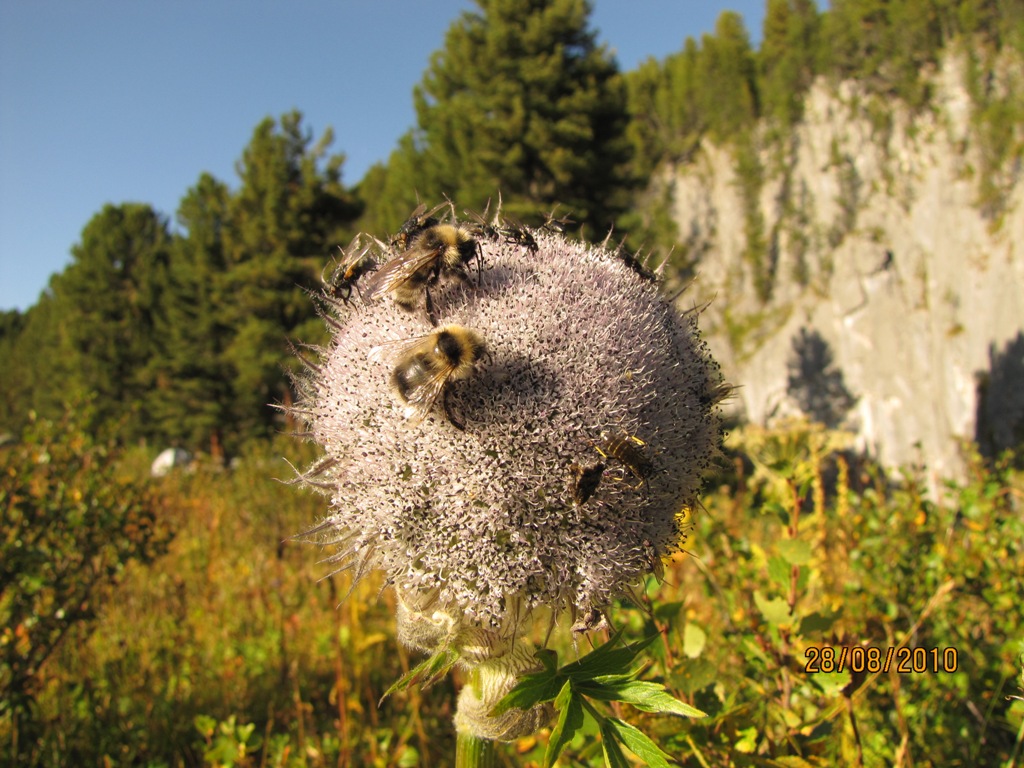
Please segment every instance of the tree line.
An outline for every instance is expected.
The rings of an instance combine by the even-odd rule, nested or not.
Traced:
[[[597,43],[587,0],[477,0],[478,9],[456,19],[413,94],[417,118],[386,162],[377,164],[353,187],[342,183],[343,154],[331,154],[331,131],[315,138],[297,111],[260,122],[237,162],[234,187],[205,173],[182,195],[175,226],[147,204],[105,205],[85,226],[68,265],[27,312],[0,312],[0,430],[19,435],[34,413],[55,417],[69,406],[84,408],[96,424],[116,424],[124,440],[178,445],[222,455],[286,427],[270,404],[290,401],[288,339],[317,343],[324,335],[311,297],[333,250],[361,230],[381,235],[395,230],[418,203],[454,199],[461,207],[482,210],[500,188],[505,211],[525,220],[558,206],[580,224],[580,236],[601,239],[613,226],[624,235],[652,230],[651,217],[638,216],[642,191],[660,163],[683,160],[706,139],[729,143],[765,120],[783,131],[800,120],[804,94],[816,77],[857,78],[872,91],[918,106],[928,103],[926,72],[951,38],[969,38],[974,51],[1024,50],[1024,0],[834,0],[824,12],[811,0],[767,0],[761,47],[755,50],[741,16],[725,11],[711,34],[685,40],[680,52],[623,73],[609,50]]]

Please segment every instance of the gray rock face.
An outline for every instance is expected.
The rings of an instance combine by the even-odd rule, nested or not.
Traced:
[[[935,74],[933,106],[915,115],[895,103],[884,126],[870,117],[871,100],[849,83],[836,90],[820,84],[807,96],[805,120],[794,133],[791,152],[766,147],[759,152],[764,179],[755,209],[762,219],[766,253],[774,266],[773,290],[765,303],[756,293],[757,266],[746,252],[751,206],[745,206],[735,158],[728,150],[706,143],[689,164],[674,168],[660,180],[674,189],[674,213],[688,253],[701,254],[697,290],[711,304],[702,319],[714,354],[730,382],[740,385],[732,404],[747,420],[762,424],[797,410],[856,431],[859,447],[892,467],[923,462],[933,483],[963,471],[959,439],[980,439],[987,448],[1004,448],[1021,440],[1024,417],[1024,194],[1019,168],[1008,168],[1009,191],[1002,215],[985,218],[979,207],[978,146],[970,123],[971,103],[962,80],[964,63],[951,55]],[[1018,88],[1024,78],[1018,69],[1010,79]]]

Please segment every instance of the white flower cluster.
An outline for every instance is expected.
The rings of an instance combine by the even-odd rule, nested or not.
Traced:
[[[645,271],[615,252],[574,242],[547,230],[530,230],[529,244],[479,233],[480,255],[467,265],[468,279],[441,279],[429,289],[437,327],[423,310],[408,311],[389,299],[329,301],[333,340],[300,384],[298,413],[325,454],[301,479],[330,495],[330,512],[317,530],[337,567],[354,569],[358,577],[378,568],[390,584],[464,626],[501,627],[540,605],[586,617],[603,608],[680,547],[686,533],[685,514],[696,505],[701,476],[718,450],[720,427],[715,405],[727,390],[697,331],[697,311],[679,313]],[[452,324],[474,331],[487,347],[468,374],[445,383],[444,394],[421,419],[410,418],[394,382],[395,359],[379,351],[402,347],[401,340],[424,337]]]

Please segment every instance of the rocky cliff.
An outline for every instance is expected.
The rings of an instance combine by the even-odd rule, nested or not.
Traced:
[[[932,481],[961,472],[960,438],[976,439],[991,450],[1019,443],[1024,422],[1024,190],[1019,163],[1000,169],[1001,205],[996,211],[981,204],[979,177],[983,148],[971,117],[964,57],[950,56],[932,76],[933,97],[928,107],[916,112],[866,96],[855,84],[817,84],[807,96],[803,121],[783,140],[762,135],[743,161],[740,150],[705,143],[688,162],[668,170],[661,180],[670,188],[685,255],[697,262],[698,280],[682,301],[711,300],[702,322],[728,379],[739,386],[732,405],[745,419],[761,424],[799,410],[831,425],[848,427],[858,434],[859,448],[889,466],[924,464]],[[1019,68],[1009,67],[1006,80],[1016,88],[1023,79]]]

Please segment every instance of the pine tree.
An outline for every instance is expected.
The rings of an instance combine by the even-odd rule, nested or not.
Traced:
[[[177,218],[186,233],[176,239],[172,251],[162,312],[157,325],[163,352],[151,367],[159,396],[153,407],[163,438],[193,449],[203,447],[216,456],[222,451],[225,431],[231,432],[230,414],[232,373],[224,354],[230,338],[230,329],[221,317],[232,298],[223,292],[226,263],[224,252],[223,233],[226,222],[229,191],[225,185],[205,173],[180,202]]]
[[[714,35],[704,35],[702,39],[701,54],[698,60],[698,80],[700,87],[698,102],[711,134],[719,141],[726,141],[753,124],[758,115],[758,108],[755,59],[742,17],[731,11],[725,11],[717,19]]]
[[[763,113],[775,119],[784,127],[791,126],[801,118],[804,96],[813,81],[818,41],[817,37],[819,16],[813,0],[768,0],[763,28],[763,37],[759,57],[762,84],[760,90]]]
[[[432,200],[446,193],[461,205],[480,207],[500,189],[508,212],[535,212],[559,203],[572,210],[576,220],[586,221],[602,232],[624,208],[630,147],[625,135],[627,120],[625,85],[612,56],[595,42],[595,34],[587,28],[590,6],[585,0],[477,0],[481,12],[465,14],[449,29],[443,50],[435,53],[415,96],[419,128],[414,143],[421,163],[416,188]]]
[[[142,204],[106,205],[83,229],[81,241],[72,248],[73,263],[51,282],[54,297],[50,322],[56,324],[56,348],[48,351],[56,380],[49,387],[64,403],[73,403],[84,398],[95,398],[95,417],[99,423],[120,420],[125,438],[149,437],[157,432],[149,411],[154,383],[148,375],[150,361],[161,352],[155,329],[167,267],[171,239],[164,219],[150,207]]]
[[[291,390],[283,368],[294,360],[288,349],[288,337],[316,343],[324,332],[309,297],[301,287],[315,288],[332,249],[350,238],[350,226],[361,210],[341,185],[342,155],[326,155],[333,138],[328,129],[314,145],[312,134],[302,128],[302,115],[295,111],[281,117],[279,124],[270,117],[259,124],[236,167],[241,181],[240,189],[228,199],[226,225],[222,228],[225,271],[215,285],[223,301],[218,321],[230,330],[230,339],[223,352],[232,372],[231,420],[242,437],[268,433],[277,415],[268,405],[277,402],[290,402]]]

